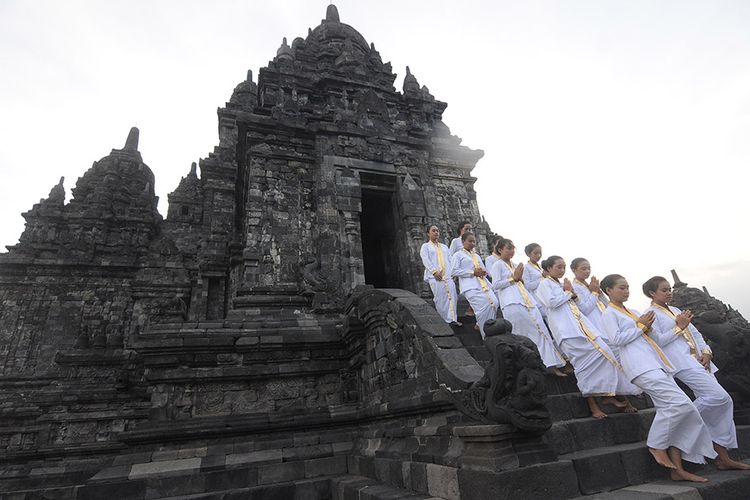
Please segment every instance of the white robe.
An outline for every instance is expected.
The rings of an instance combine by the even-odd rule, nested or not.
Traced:
[[[733,418],[733,402],[730,396],[718,382],[715,376],[717,369],[713,363],[710,364],[710,371],[706,370],[700,363],[696,357],[706,350],[710,351],[699,331],[690,323],[686,333],[677,328],[675,317],[681,312],[678,308],[669,306],[669,312],[660,306],[653,305],[647,309],[656,313],[653,327],[656,339],[676,369],[674,377],[686,384],[693,392],[696,397],[694,403],[710,432],[713,442],[727,448],[737,448],[736,428]],[[690,342],[695,346],[691,350]]]
[[[494,279],[492,275],[492,269],[494,265],[499,259],[499,257],[493,253],[493,254],[489,255],[485,260],[485,266],[487,270],[488,274],[489,277],[490,275],[491,280],[495,280]]]
[[[482,338],[484,338],[484,323],[491,319],[495,319],[498,305],[498,300],[488,280],[482,280],[474,275],[475,266],[472,256],[476,252],[469,252],[464,249],[453,254],[452,259],[452,276],[459,278],[459,284],[460,292],[469,302],[475,314],[476,320],[481,332]],[[480,256],[477,255],[478,264],[480,268],[484,269],[484,265]]]
[[[638,394],[642,392],[630,382],[618,362],[615,354],[604,340],[599,330],[580,311],[572,300],[572,293],[564,291],[560,283],[551,278],[544,278],[537,289],[539,299],[544,304],[547,311],[547,320],[553,335],[564,353],[569,359],[574,368],[578,386],[583,396],[605,396]]]
[[[443,279],[439,281],[434,277],[434,273],[441,269],[438,256],[436,245],[430,242],[425,242],[420,249],[420,255],[425,268],[424,279],[428,284],[432,292],[436,309],[442,318],[448,323],[457,321],[456,307],[457,305],[457,295],[455,285],[452,278],[451,255],[447,246],[441,243],[437,243],[442,251],[445,268],[443,271]]]
[[[675,370],[670,362],[658,347],[646,340],[642,328],[628,315],[616,309],[610,304],[601,317],[611,343],[619,346],[623,368],[634,383],[646,392],[654,402],[656,413],[649,432],[647,444],[650,448],[665,449],[672,446],[681,450],[683,459],[696,463],[704,463],[704,457],[716,458],[710,433],[696,408],[670,375]],[[633,315],[640,316],[638,312],[630,310]]]
[[[603,326],[601,317],[609,302],[605,294],[595,294],[583,283],[575,279],[572,284],[575,292],[579,298],[577,302],[579,308],[594,325],[599,329],[602,334],[606,339],[606,335],[603,331]]]
[[[527,290],[534,298],[537,302],[540,311],[543,317],[546,318],[546,311],[544,306],[538,298],[537,293],[538,286],[543,278],[542,270],[539,266],[534,264],[529,261],[524,265],[524,269],[522,277]]]
[[[543,362],[547,368],[565,366],[565,359],[558,351],[538,309],[536,301],[526,290],[523,284],[512,280],[512,269],[504,261],[497,259],[493,265],[492,272],[494,277],[492,285],[498,297],[504,318],[511,322],[513,326],[512,334],[526,336],[536,344]]]
[[[451,241],[450,247],[450,251],[451,255],[452,255],[458,252],[463,249],[463,243],[460,236],[455,238]]]

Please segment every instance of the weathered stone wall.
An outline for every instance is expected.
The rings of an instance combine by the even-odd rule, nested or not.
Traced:
[[[129,329],[133,303],[130,292],[131,279],[126,272],[120,275],[87,273],[85,269],[63,269],[59,268],[19,267],[16,272],[23,273],[23,277],[9,273],[6,267],[0,275],[0,358],[2,362],[2,373],[6,375],[40,375],[59,372],[54,360],[57,351],[72,349],[81,334],[88,335],[92,343],[97,335],[105,335],[108,345],[122,347],[123,337]]]

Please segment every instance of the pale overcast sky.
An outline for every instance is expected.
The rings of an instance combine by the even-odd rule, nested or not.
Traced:
[[[750,236],[747,229],[750,139],[750,2],[709,0],[425,1],[341,1],[336,2],[342,21],[354,27],[392,63],[400,90],[406,64],[437,98],[449,104],[443,120],[467,146],[486,151],[474,172],[481,210],[495,231],[514,239],[518,248],[533,240],[542,244],[546,255],[588,256],[598,277],[617,271],[630,279],[633,307],[645,307],[639,284],[655,273],[667,276],[672,267],[692,286],[706,285],[710,292],[750,317]],[[166,215],[166,198],[189,168],[218,144],[216,112],[251,68],[255,74],[272,59],[283,38],[303,37],[323,19],[328,1],[290,1],[0,0],[0,245],[14,245],[23,229],[22,213],[45,196],[63,175],[67,194],[92,163],[123,144],[131,125],[141,129],[140,152],[155,174],[161,212]]]

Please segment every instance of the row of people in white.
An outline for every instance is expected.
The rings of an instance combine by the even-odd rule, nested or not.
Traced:
[[[650,451],[658,463],[670,469],[672,479],[705,482],[705,478],[686,472],[682,466],[682,459],[698,463],[704,463],[704,457],[715,458],[717,467],[724,469],[749,469],[749,465],[731,460],[726,449],[737,447],[735,426],[733,420],[733,405],[730,397],[718,383],[714,375],[716,368],[711,361],[711,351],[698,331],[690,324],[691,314],[667,305],[671,298],[671,289],[665,278],[655,277],[643,284],[644,295],[652,299],[652,306],[642,315],[625,307],[624,303],[629,297],[629,285],[621,275],[609,275],[601,281],[601,289],[608,294],[610,302],[602,314],[602,322],[610,342],[619,347],[621,363],[628,377],[652,398],[657,413],[649,431],[647,442]],[[693,390],[697,399],[693,403],[676,384],[674,378],[682,380]]]
[[[726,450],[737,447],[736,432],[732,416],[732,400],[713,375],[717,369],[711,361],[710,349],[701,335],[690,322],[690,314],[669,306],[669,282],[655,276],[658,285],[644,283],[644,293],[655,301],[643,317],[625,308],[622,295],[612,288],[622,285],[620,276],[606,283],[607,292],[616,294],[612,303],[601,291],[599,282],[593,277],[589,283],[590,265],[585,259],[574,259],[571,266],[576,278],[572,283],[563,278],[566,263],[558,256],[544,262],[544,270],[538,265],[542,248],[534,244],[526,248],[530,263],[516,266],[512,261],[514,247],[511,241],[502,239],[487,260],[492,265],[488,269],[474,250],[475,238],[471,234],[451,259],[445,259],[447,247],[442,245],[444,263],[439,277],[457,276],[461,290],[477,313],[477,322],[482,332],[484,322],[495,317],[498,306],[513,325],[513,333],[526,336],[534,341],[546,366],[552,368],[564,366],[566,358],[573,365],[581,392],[587,397],[594,416],[606,416],[597,406],[593,396],[630,395],[644,391],[651,396],[657,411],[647,443],[657,462],[671,469],[673,479],[702,481],[706,479],[684,471],[680,459],[703,463],[703,457],[715,458],[718,467],[725,469],[747,469],[749,465],[731,460]],[[437,294],[450,297],[452,280],[436,280],[438,254],[423,246],[426,279],[436,295],[436,305],[447,322],[455,321],[455,301],[438,299]],[[675,383],[673,376],[687,384],[697,396],[693,404]],[[618,405],[628,411],[636,411],[626,400]],[[549,330],[542,317],[544,311]]]

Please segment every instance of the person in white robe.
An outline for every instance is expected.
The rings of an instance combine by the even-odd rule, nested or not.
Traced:
[[[486,258],[484,264],[491,282],[493,280],[492,273],[492,269],[495,263],[499,258],[499,254],[496,247],[499,240],[502,239],[502,236],[497,235],[492,238],[489,247],[489,253],[490,255]]]
[[[687,396],[677,385],[671,375],[675,372],[674,366],[652,337],[652,325],[655,319],[655,313],[651,311],[639,316],[638,312],[628,309],[623,305],[629,296],[629,286],[624,277],[614,274],[605,277],[601,282],[601,289],[608,295],[610,302],[602,317],[602,321],[611,342],[620,347],[621,364],[628,378],[650,396],[657,411],[647,437],[647,445],[651,454],[659,464],[669,469],[672,480],[706,482],[705,478],[688,472],[683,468],[682,459],[697,463],[705,463],[704,457],[715,458],[717,454],[714,449],[711,435],[696,408]]]
[[[571,261],[570,268],[574,275],[574,279],[572,283],[574,292],[578,295],[579,299],[577,303],[580,310],[599,330],[604,336],[601,317],[608,304],[608,300],[606,295],[602,294],[599,281],[595,276],[591,278],[590,282],[587,281],[591,274],[591,267],[589,261],[584,258],[576,258]],[[610,345],[615,354],[619,356],[617,348]]]
[[[511,260],[515,253],[515,246],[511,240],[500,238],[496,245],[499,255],[490,272],[494,277],[492,284],[498,298],[503,316],[507,320],[513,325],[512,333],[526,337],[535,342],[542,360],[548,371],[559,376],[567,376],[560,369],[567,364],[565,358],[559,353],[538,309],[536,301],[527,291],[522,280],[523,264],[516,266]]]
[[[462,237],[464,233],[468,232],[472,232],[473,228],[470,222],[466,221],[461,221],[458,226],[457,231],[458,236],[451,241],[450,248],[451,255],[455,254],[463,249],[463,244]]]
[[[498,300],[486,277],[487,273],[481,258],[474,250],[476,243],[476,239],[473,233],[465,232],[462,237],[464,245],[462,250],[453,254],[452,259],[452,271],[453,277],[458,277],[460,292],[468,301],[476,317],[476,327],[484,338],[484,323],[491,319],[495,319],[498,305]]]
[[[586,399],[593,417],[599,419],[606,418],[607,414],[602,410],[597,402],[595,397],[604,397],[603,402],[609,403],[629,413],[637,411],[626,398],[616,399],[615,396],[637,395],[643,392],[629,381],[610,347],[604,340],[599,329],[582,314],[577,305],[579,298],[575,293],[569,280],[565,277],[565,262],[560,256],[551,256],[542,263],[548,276],[542,280],[537,290],[538,298],[544,303],[550,328],[562,351],[569,359],[575,371],[578,386],[582,394]]]
[[[456,309],[457,301],[457,294],[452,275],[450,252],[447,246],[439,242],[440,231],[436,225],[430,225],[428,229],[429,241],[423,244],[420,250],[420,257],[425,268],[424,279],[430,287],[436,309],[445,322],[455,326],[460,326],[457,317]]]
[[[733,417],[733,402],[730,396],[717,380],[715,374],[719,369],[712,363],[712,352],[702,335],[691,323],[693,313],[668,305],[672,298],[671,286],[667,280],[660,276],[653,276],[642,285],[643,292],[652,302],[647,311],[655,312],[655,319],[652,325],[656,340],[672,363],[675,369],[674,378],[678,379],[688,386],[696,397],[694,403],[710,432],[718,456],[714,463],[718,469],[750,470],[750,465],[732,459],[728,453],[728,449],[738,448],[735,423]]]
[[[540,263],[542,255],[542,249],[540,245],[536,243],[529,243],[524,249],[525,253],[528,258],[528,263],[524,266],[522,279],[527,290],[537,302],[541,314],[546,320],[546,312],[543,304],[537,298],[536,291],[544,276]]]

